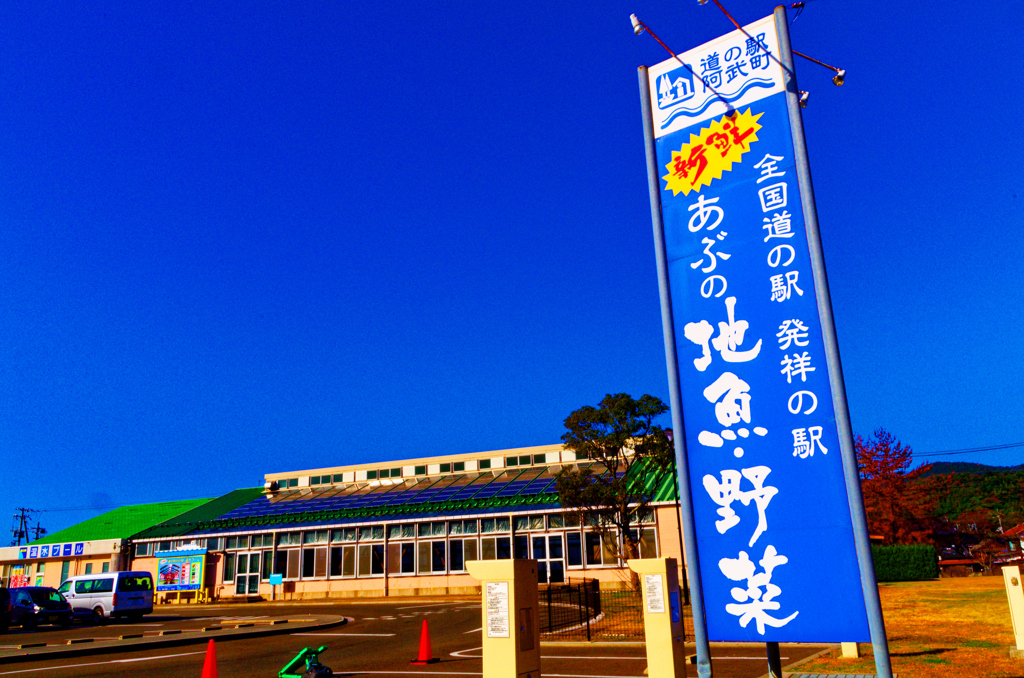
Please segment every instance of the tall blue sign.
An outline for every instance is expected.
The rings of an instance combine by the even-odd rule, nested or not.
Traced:
[[[814,218],[809,178],[800,181],[792,121],[795,97],[788,91],[775,17],[769,17],[647,70],[648,119],[657,171],[657,189],[652,175],[652,207],[663,247],[663,304],[669,307],[670,373],[678,384],[684,445],[707,636],[710,641],[827,642],[872,640],[853,524],[860,506],[859,493],[851,513],[848,461],[844,462],[833,387],[842,384],[837,357],[829,355],[819,301],[828,305],[824,276],[812,263],[821,246],[808,233],[808,221]]]

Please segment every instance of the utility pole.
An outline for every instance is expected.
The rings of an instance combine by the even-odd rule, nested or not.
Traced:
[[[42,536],[46,536],[47,532],[46,528],[43,528],[37,519],[35,527],[31,529],[34,533],[34,540],[38,540]]]
[[[13,517],[15,522],[11,531],[12,535],[11,546],[21,546],[23,538],[26,544],[30,541],[29,536],[30,529],[28,523],[29,514],[37,513],[37,510],[26,508],[15,508],[16,513]],[[34,529],[37,540],[41,534],[45,534],[45,528],[41,528],[38,521]]]

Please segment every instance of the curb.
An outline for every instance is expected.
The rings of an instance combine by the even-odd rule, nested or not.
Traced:
[[[51,645],[44,643],[25,644],[23,648],[16,650],[0,651],[0,663],[23,662],[54,658],[69,658],[93,655],[153,649],[159,647],[173,647],[208,643],[210,639],[224,641],[283,634],[312,629],[331,628],[347,624],[349,620],[339,615],[326,616],[321,619],[310,619],[308,615],[304,618],[292,620],[287,619],[275,620],[254,624],[249,623],[236,625],[233,629],[183,631],[179,630],[161,631],[158,636],[141,637],[137,634],[101,640],[76,640],[74,644]]]

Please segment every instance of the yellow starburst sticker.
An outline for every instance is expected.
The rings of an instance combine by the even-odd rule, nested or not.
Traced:
[[[666,181],[665,190],[672,190],[674,196],[680,193],[687,195],[691,190],[699,193],[702,186],[710,185],[712,179],[720,179],[723,172],[731,170],[733,163],[740,161],[744,153],[750,150],[750,144],[758,139],[755,133],[762,127],[757,121],[763,114],[751,115],[749,107],[745,112],[723,116],[720,120],[712,121],[709,127],[702,129],[699,135],[691,134],[689,143],[683,145],[679,152],[672,152],[672,161],[665,166],[669,173],[662,178]]]

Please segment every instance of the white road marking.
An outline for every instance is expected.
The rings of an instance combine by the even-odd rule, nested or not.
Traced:
[[[123,624],[118,624],[117,626],[118,628],[127,627],[137,627],[141,626],[146,627],[161,627],[165,625],[161,623],[125,623]]]
[[[113,663],[135,663],[145,661],[180,657],[194,655],[201,655],[206,654],[206,650],[196,652],[192,652],[169,655],[127,659],[115,659],[102,662],[80,664],[59,666],[49,666],[40,668],[26,669],[12,671],[0,672],[0,675],[8,675],[44,671],[52,672],[61,669],[69,669],[93,666],[98,666],[107,665]]]
[[[588,656],[584,655],[576,656],[556,656],[542,655],[541,659],[572,659],[615,660],[647,660],[646,656],[633,657],[625,656]],[[469,655],[464,653],[472,652],[483,648],[478,647],[454,652],[449,655],[461,658],[481,658],[483,655]],[[554,674],[543,673],[545,676]]]
[[[402,610],[415,609],[425,607],[435,607],[456,605],[460,603],[435,603],[431,604],[426,604],[414,606],[409,606],[397,608],[395,609]]]
[[[293,633],[292,636],[354,636],[377,637],[391,637],[397,635],[393,633]]]
[[[543,676],[552,676],[556,678],[646,678],[643,676],[608,676],[588,674],[560,674],[544,673]],[[422,676],[424,671],[353,671],[354,674],[369,675],[415,675]],[[436,671],[427,671],[431,675],[449,675],[472,676],[480,676],[484,674],[478,672],[458,672]]]

